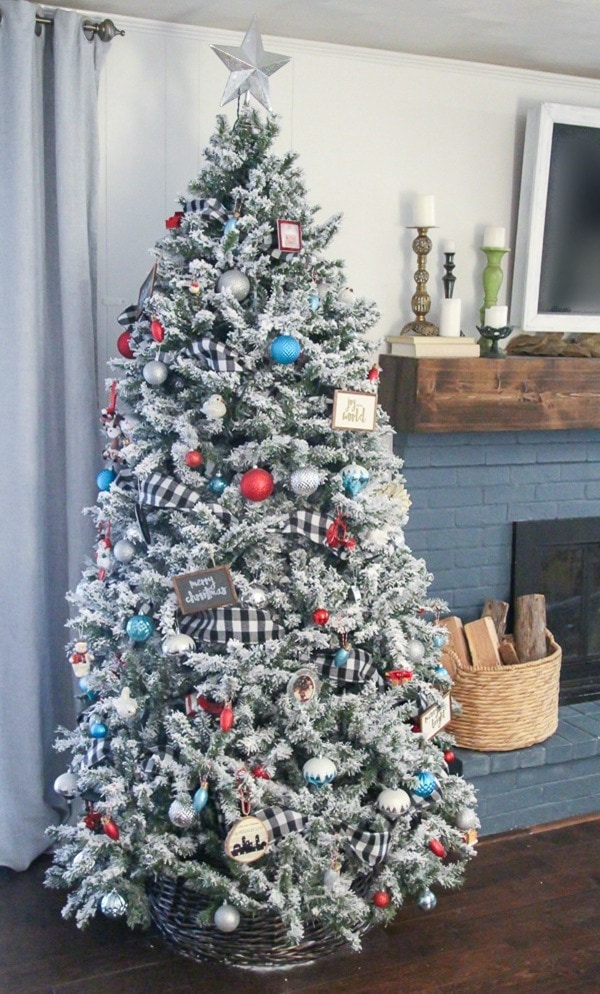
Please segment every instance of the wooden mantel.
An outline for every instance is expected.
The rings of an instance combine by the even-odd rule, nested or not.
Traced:
[[[383,354],[380,358],[381,374],[379,398],[395,429],[404,432],[456,432],[572,429],[600,427],[600,358],[511,357],[501,360],[478,358],[410,358]]]

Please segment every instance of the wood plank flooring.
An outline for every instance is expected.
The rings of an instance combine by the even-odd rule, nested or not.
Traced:
[[[362,954],[342,952],[305,968],[256,972],[195,963],[173,954],[155,933],[133,933],[121,923],[100,919],[83,932],[59,916],[64,895],[41,886],[46,859],[40,859],[24,874],[0,871],[0,994],[214,994],[478,994],[600,994],[600,818],[550,829],[482,841],[477,857],[468,868],[466,885],[459,893],[439,895],[438,907],[428,914],[413,906],[402,910],[390,928],[367,934]]]

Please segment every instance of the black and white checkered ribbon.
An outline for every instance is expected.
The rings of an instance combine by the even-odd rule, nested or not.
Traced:
[[[139,309],[137,303],[136,304],[132,304],[125,308],[117,318],[117,322],[125,328],[129,328],[133,326],[139,317]]]
[[[209,337],[204,337],[192,343],[186,351],[189,355],[202,361],[206,367],[218,372],[241,372],[243,368],[230,349],[223,344]]]
[[[200,614],[183,618],[180,623],[181,630],[195,639],[213,644],[223,644],[232,639],[248,644],[257,644],[285,637],[285,630],[272,620],[268,612],[249,607],[230,606],[205,611]]]
[[[347,826],[346,831],[347,843],[360,860],[371,867],[375,866],[386,858],[389,848],[391,836],[389,832],[369,832]]]
[[[289,517],[289,522],[283,527],[283,532],[289,534],[300,534],[305,536],[317,544],[323,544],[326,542],[327,532],[333,521],[333,519],[317,512],[303,510],[292,512]]]
[[[266,825],[272,841],[283,837],[291,832],[302,832],[306,827],[309,821],[308,817],[300,813],[290,809],[286,809],[276,806],[272,806],[255,812],[255,816],[261,820]]]
[[[184,213],[193,213],[211,219],[225,221],[229,218],[230,214],[221,202],[215,198],[195,198],[183,203],[183,209]]]
[[[158,472],[154,472],[139,484],[139,499],[142,504],[151,507],[165,509],[173,509],[186,511],[193,510],[200,499],[200,494],[196,491],[179,482],[173,477],[162,474]]]
[[[122,465],[118,470],[115,480],[113,482],[113,486],[116,486],[125,491],[130,491],[134,489],[135,484],[135,480],[133,472],[130,466]]]
[[[93,742],[85,753],[81,758],[79,766],[83,768],[92,768],[97,766],[103,762],[108,762],[111,757],[111,750],[110,741],[106,739],[98,739]]]
[[[314,659],[315,665],[320,675],[339,686],[348,684],[363,683],[374,678],[379,687],[383,687],[386,682],[373,663],[371,654],[361,649],[350,649],[348,658],[343,666],[336,666],[334,660],[335,652],[319,654]]]
[[[150,747],[148,751],[148,755],[142,765],[143,771],[147,774],[152,774],[157,773],[160,769],[160,762],[167,757],[176,759],[180,752],[175,748],[166,744],[164,745]]]

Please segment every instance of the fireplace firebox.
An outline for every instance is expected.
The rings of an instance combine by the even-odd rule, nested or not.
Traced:
[[[513,526],[512,589],[513,597],[531,593],[543,593],[546,598],[548,627],[563,650],[563,659],[560,687],[560,704],[571,704],[600,698],[600,517],[516,522]]]

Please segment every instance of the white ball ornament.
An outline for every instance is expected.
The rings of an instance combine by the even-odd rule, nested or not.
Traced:
[[[133,542],[126,538],[117,540],[112,550],[114,558],[121,564],[127,564],[131,562],[136,554],[136,550]]]
[[[376,805],[378,809],[389,818],[394,820],[411,807],[411,799],[408,793],[401,789],[388,789],[381,791],[377,798]]]
[[[290,477],[290,486],[293,492],[300,496],[309,496],[317,490],[320,484],[320,478],[318,470],[312,467],[304,467],[293,472]]]
[[[54,791],[67,799],[73,799],[77,794],[77,778],[72,772],[65,772],[57,777],[54,783]]]
[[[411,639],[407,645],[407,658],[413,663],[418,663],[423,660],[425,653],[425,648],[422,643],[415,639]]]
[[[330,760],[324,757],[313,757],[304,764],[303,771],[303,775],[306,782],[311,785],[320,788],[327,784],[331,784],[335,778],[337,772],[335,764]]]
[[[230,291],[238,301],[242,301],[248,295],[250,288],[250,283],[247,276],[238,269],[233,269],[222,274],[217,283],[217,288],[219,292],[226,290]]]
[[[473,828],[477,828],[478,824],[478,819],[474,810],[467,808],[463,808],[458,811],[456,817],[456,826],[462,831],[466,831]]]
[[[217,909],[214,915],[214,924],[221,932],[231,932],[236,930],[240,921],[240,912],[233,906],[225,903]]]
[[[166,637],[162,643],[162,650],[163,654],[168,656],[194,652],[196,647],[193,638],[187,634],[176,632]]]
[[[113,890],[102,897],[100,903],[100,909],[105,916],[112,919],[116,919],[123,916],[126,912],[127,908],[126,900],[115,890]]]
[[[150,360],[143,368],[143,376],[147,383],[152,386],[158,386],[163,384],[167,378],[168,372],[167,366],[159,360]]]
[[[186,829],[190,827],[194,820],[195,816],[195,811],[191,801],[187,798],[176,798],[169,807],[168,816],[173,825],[179,828]]]

